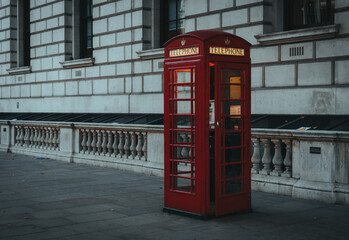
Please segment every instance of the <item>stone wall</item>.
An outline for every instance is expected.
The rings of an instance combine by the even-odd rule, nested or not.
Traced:
[[[159,15],[158,0],[121,0],[115,1],[93,0],[93,58],[86,61],[71,61],[74,47],[74,32],[72,7],[74,0],[54,0],[30,1],[31,61],[30,69],[16,69],[17,17],[17,0],[2,0],[0,6],[0,112],[95,112],[138,113],[163,113],[163,51],[158,44],[159,33],[155,17]],[[280,32],[275,14],[281,12],[274,0],[221,0],[185,0],[185,32],[206,29],[218,29],[238,35],[251,42],[252,78],[252,114],[348,114],[347,101],[349,80],[348,76],[349,56],[348,44],[349,40],[349,26],[346,20],[349,13],[349,1],[335,1],[335,25],[285,32]]]

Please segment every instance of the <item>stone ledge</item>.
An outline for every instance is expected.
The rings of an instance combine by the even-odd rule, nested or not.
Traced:
[[[274,33],[267,34],[257,35],[255,37],[261,45],[265,46],[281,44],[288,43],[293,43],[306,41],[317,40],[323,39],[334,38],[339,31],[339,25],[330,25],[326,26],[317,27],[301,29]]]
[[[67,61],[61,62],[59,63],[61,64],[63,68],[72,68],[85,67],[94,65],[95,59],[93,58],[85,58],[83,59],[79,59]]]
[[[137,52],[137,53],[141,59],[149,59],[164,58],[164,48],[157,48],[159,49],[154,49],[141,51]]]
[[[252,190],[271,193],[281,195],[286,195],[295,198],[316,200],[333,204],[349,204],[349,184],[334,183],[313,181],[302,180],[294,178],[278,177],[267,175],[255,174],[251,173],[251,186]]]
[[[12,75],[16,75],[21,74],[30,73],[31,71],[31,66],[22,66],[24,67],[20,67],[7,69],[7,72]]]

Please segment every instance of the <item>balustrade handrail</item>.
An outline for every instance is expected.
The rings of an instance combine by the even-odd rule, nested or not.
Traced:
[[[326,141],[330,140],[349,141],[349,132],[345,131],[338,131],[316,130],[310,130],[306,131],[298,130],[273,129],[259,128],[252,128],[251,131],[251,137],[254,138],[258,137],[269,138],[277,137],[282,138],[290,138],[300,140],[315,139],[319,141]]]
[[[16,120],[0,120],[0,124],[7,125],[12,125],[35,126],[55,127],[76,128],[100,129],[108,130],[109,129],[128,130],[137,131],[158,132],[163,132],[163,125],[156,125],[134,124],[128,124],[106,123],[94,123],[72,122],[60,122],[38,121]]]

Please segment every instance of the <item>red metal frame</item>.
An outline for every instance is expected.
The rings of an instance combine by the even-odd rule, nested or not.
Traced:
[[[164,209],[182,211],[202,216],[213,215],[218,216],[238,211],[250,209],[251,205],[250,168],[250,96],[250,43],[234,35],[217,31],[197,31],[175,37],[165,44],[164,79],[164,120],[165,168]],[[215,72],[215,118],[221,126],[215,128],[215,203],[213,208],[210,196],[209,121],[210,79],[210,66],[214,66]],[[227,86],[231,89],[240,89],[242,98],[234,99],[235,102],[241,102],[241,114],[225,116],[222,106],[228,99],[222,98],[221,89]],[[225,157],[223,149],[234,149],[238,146],[230,147],[225,145],[225,140],[221,141],[223,134],[238,134],[241,134],[240,145],[242,156],[240,162],[221,162]],[[242,84],[231,83],[226,84],[222,81],[223,77],[222,72],[226,69],[237,69],[241,74]],[[217,47],[223,49],[220,53],[224,53],[224,49],[244,49],[244,56],[237,56],[217,54],[209,54],[210,47]],[[239,193],[226,194],[224,190],[226,185],[232,182],[235,187],[239,185],[232,181],[240,181],[244,183]],[[225,130],[225,118],[234,122],[236,117],[240,117],[240,128],[229,131]],[[225,172],[229,175],[232,170],[238,169],[241,165],[241,177],[235,178],[225,178]],[[228,105],[231,111],[238,107]]]

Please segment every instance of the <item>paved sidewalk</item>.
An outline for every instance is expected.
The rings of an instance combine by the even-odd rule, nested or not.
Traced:
[[[206,221],[180,216],[167,214],[162,212],[163,200],[163,178],[150,176],[112,169],[66,163],[50,159],[42,159],[0,152],[0,239],[9,239],[13,240],[24,239],[28,240],[53,239],[80,239],[84,240],[95,239],[101,240],[118,239],[234,239],[242,240],[251,239],[293,239],[349,239],[349,206],[330,205],[314,201],[297,200],[287,197],[257,192],[253,192],[253,212],[233,215]]]

